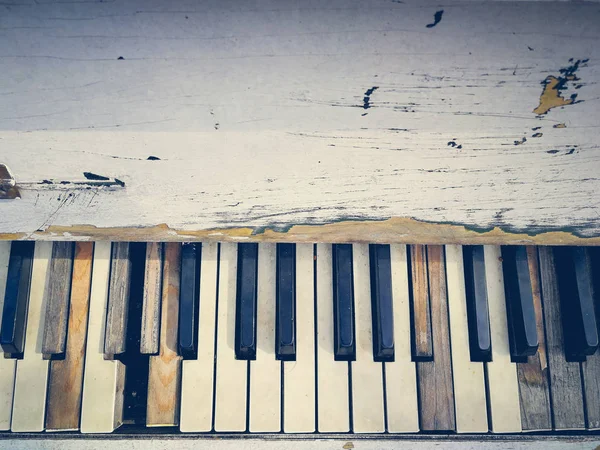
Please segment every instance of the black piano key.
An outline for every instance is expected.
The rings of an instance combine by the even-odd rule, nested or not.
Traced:
[[[185,359],[195,359],[197,352],[197,330],[199,303],[199,266],[200,268],[199,254],[200,244],[192,243],[187,243],[182,245],[181,256],[180,293],[179,318],[179,354]]]
[[[239,243],[238,248],[237,283],[236,300],[235,354],[237,359],[242,360],[256,360],[256,354],[257,288],[258,244],[254,243]]]
[[[373,244],[369,246],[370,254],[371,293],[372,311],[372,336],[374,360],[378,362],[390,362],[394,361],[394,332],[392,298],[391,264],[390,255],[390,249],[389,245]]]
[[[34,242],[16,241],[12,243],[8,269],[1,328],[0,333],[0,345],[5,353],[16,355],[22,354],[24,350],[25,333],[29,296],[29,292],[33,262]]]
[[[525,246],[502,246],[502,260],[506,300],[510,350],[513,361],[518,362],[526,362],[526,357],[534,355],[537,351],[539,343],[537,332],[535,312],[527,252]]]
[[[351,244],[334,244],[332,247],[333,279],[334,323],[334,359],[338,361],[351,361],[355,360],[355,336],[354,313],[353,270],[353,253]]]
[[[592,295],[593,289],[589,254],[586,248],[579,247],[555,247],[554,251],[558,269],[557,274],[559,287],[564,335],[564,346],[565,356],[568,361],[584,361],[587,355],[593,354],[598,346],[598,332]]]
[[[467,309],[467,316],[469,332],[470,355],[472,361],[485,362],[491,361],[491,342],[489,312],[486,281],[484,257],[484,250],[483,246],[477,245],[475,246],[463,246],[463,253],[466,295]]]
[[[276,335],[276,359],[281,360],[292,361],[296,359],[295,331],[295,325],[296,279],[295,275],[296,269],[296,248],[295,244],[289,244],[277,244],[276,281],[276,312],[277,316]]]

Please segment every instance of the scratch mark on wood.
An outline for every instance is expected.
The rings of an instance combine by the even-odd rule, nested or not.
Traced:
[[[434,22],[426,25],[427,28],[431,28],[434,27],[441,21],[444,10],[438,10],[434,15]]]

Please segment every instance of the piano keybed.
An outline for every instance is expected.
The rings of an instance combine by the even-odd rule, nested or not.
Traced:
[[[168,243],[14,242],[0,242],[0,341],[5,355],[0,360],[0,430],[16,432],[75,431],[106,434],[129,426],[164,427],[165,432],[232,433],[506,433],[600,429],[600,353],[598,349],[598,303],[593,284],[599,280],[600,253],[598,248],[336,244]]]

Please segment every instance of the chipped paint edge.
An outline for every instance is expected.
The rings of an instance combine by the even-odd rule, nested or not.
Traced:
[[[52,226],[43,231],[10,233],[0,233],[0,240],[70,240],[117,241],[176,241],[293,242],[301,243],[326,242],[332,243],[349,242],[424,244],[482,244],[561,245],[600,245],[600,236],[582,237],[569,230],[555,230],[527,233],[516,230],[507,230],[497,226],[489,229],[474,229],[461,224],[443,223],[431,223],[408,218],[396,217],[378,221],[372,220],[345,220],[319,225],[293,225],[283,231],[267,227],[241,227],[188,230],[174,229],[165,224],[148,227],[97,227],[92,225]]]

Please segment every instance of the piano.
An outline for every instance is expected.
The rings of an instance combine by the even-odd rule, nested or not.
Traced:
[[[600,447],[600,154],[598,125],[600,10],[595,2],[379,0],[216,2],[129,0],[75,2],[17,0],[0,6],[0,409],[0,448],[109,448],[119,443],[129,447],[286,448],[393,448]]]

